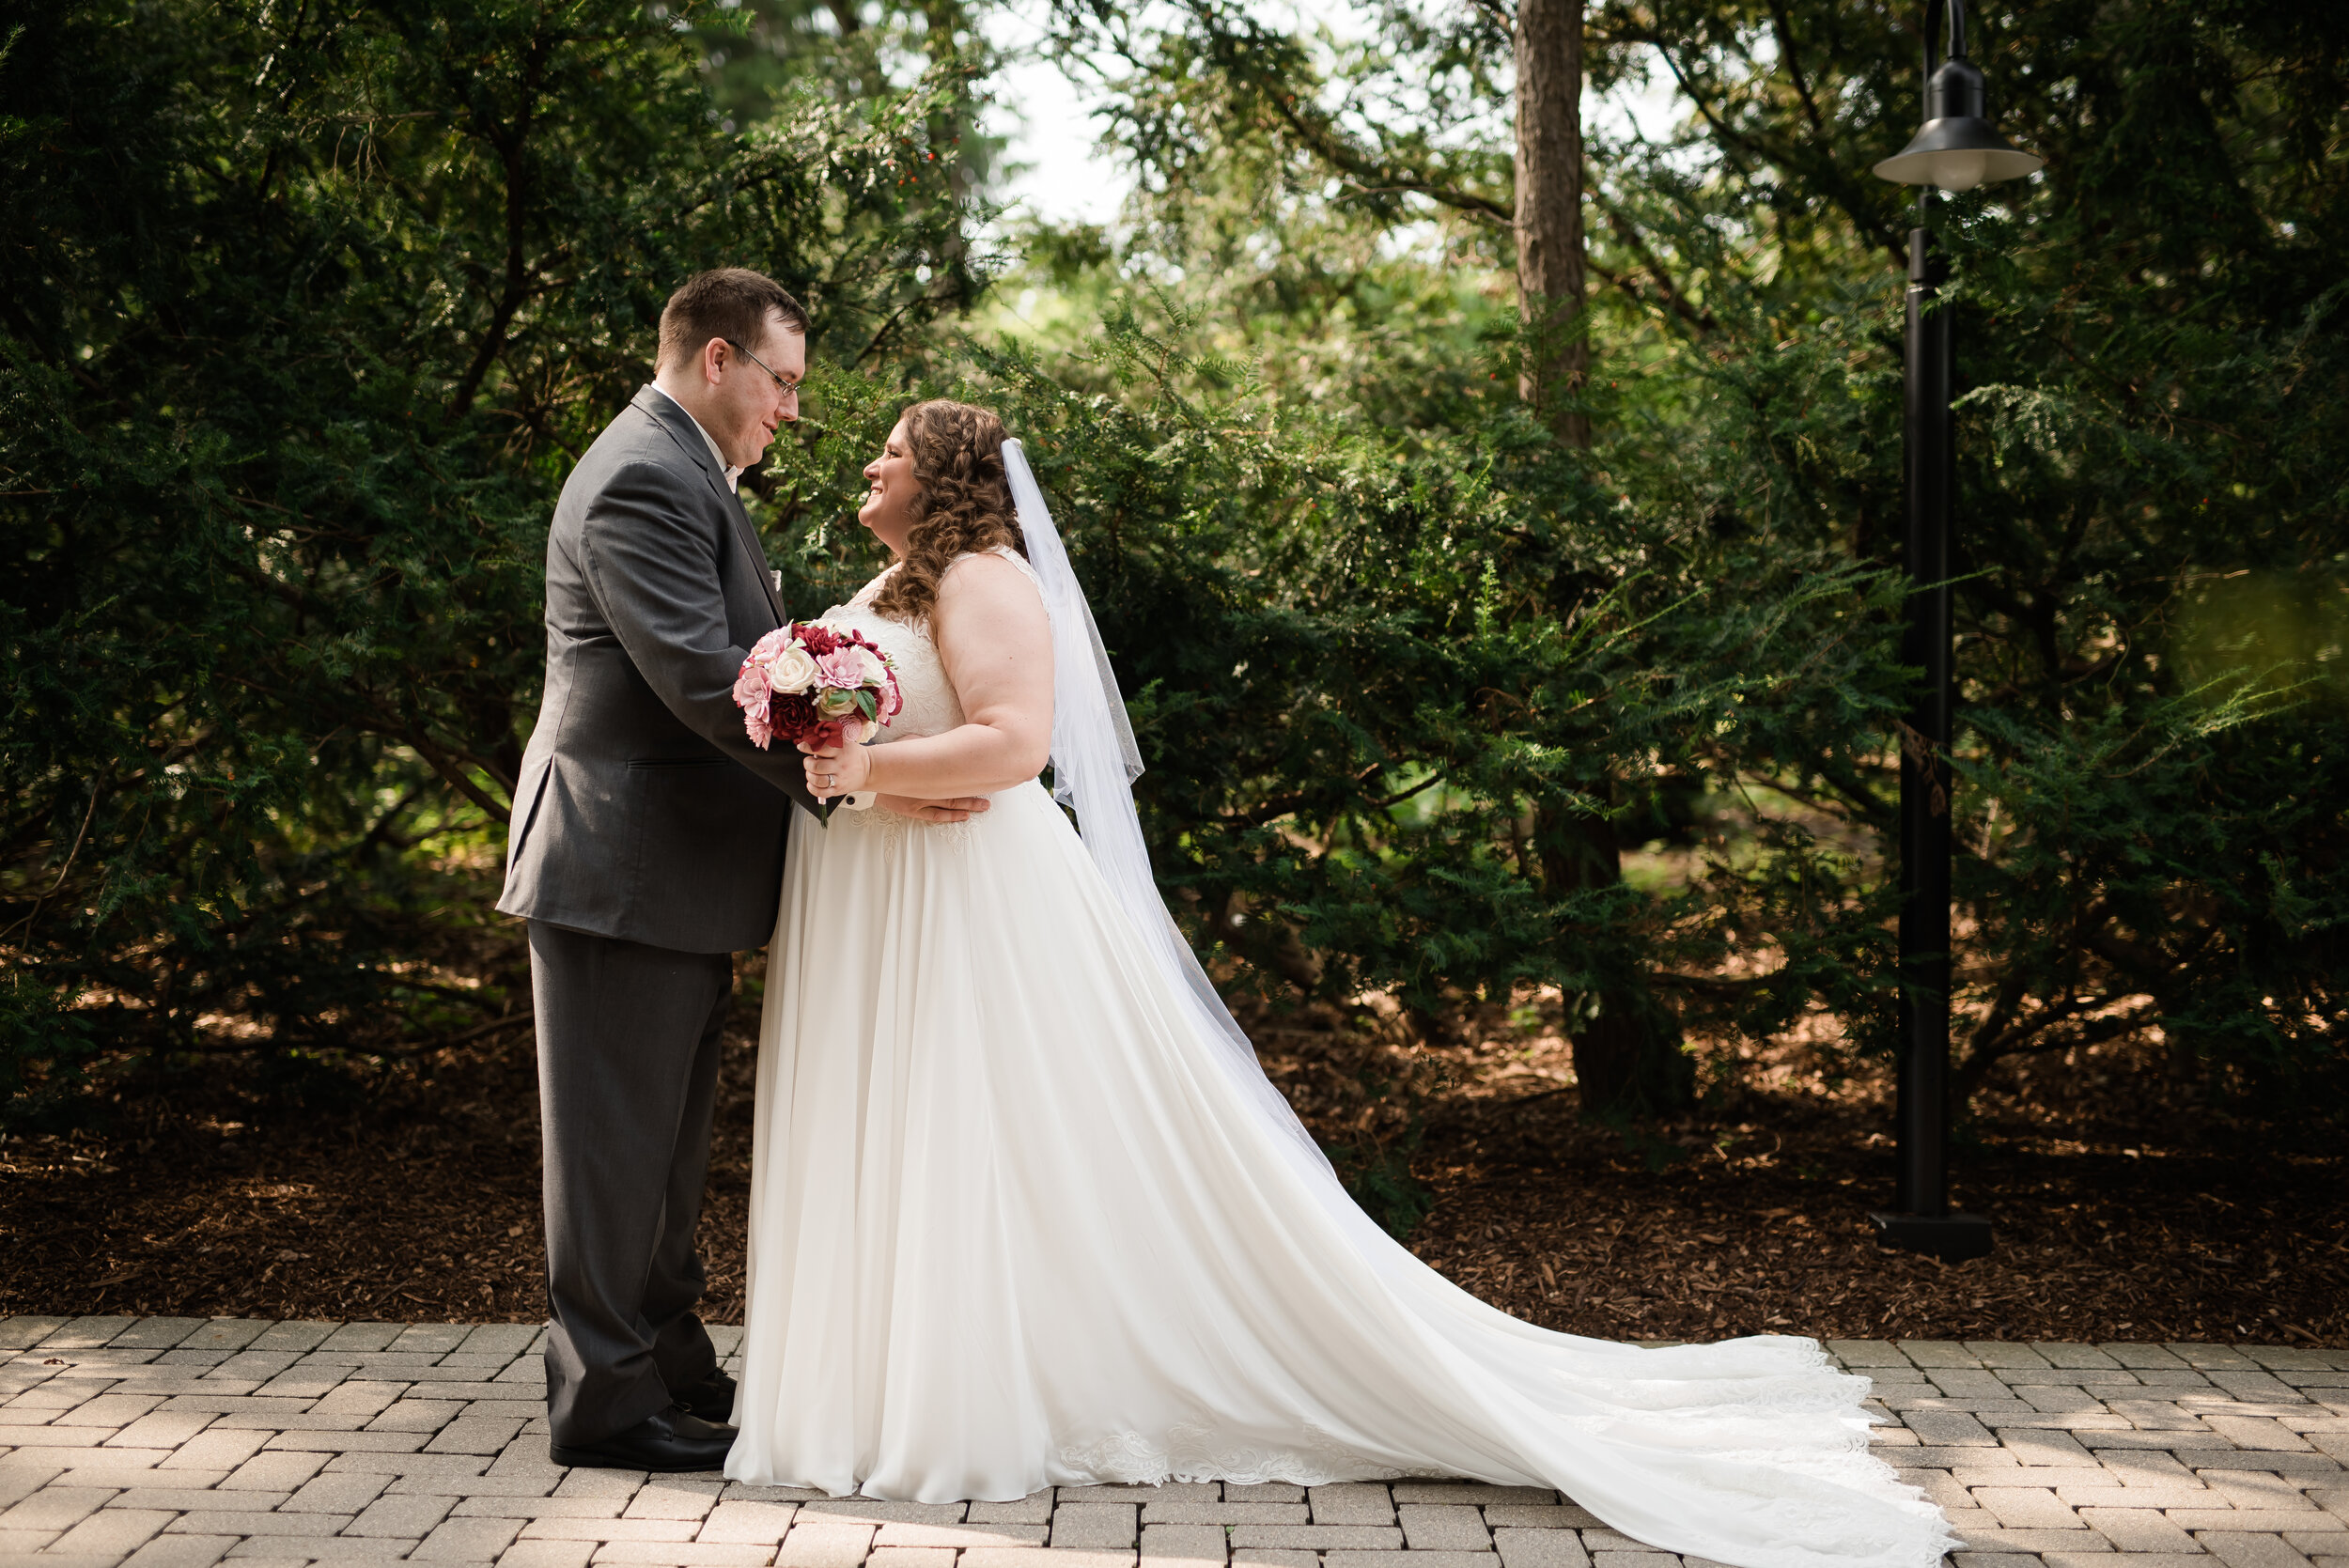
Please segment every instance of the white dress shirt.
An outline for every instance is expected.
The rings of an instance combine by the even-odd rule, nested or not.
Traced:
[[[739,478],[744,471],[742,467],[729,465],[714,439],[685,406],[655,382],[652,388],[666,397],[686,415],[705,441],[713,458],[723,474],[730,489],[739,489]]]

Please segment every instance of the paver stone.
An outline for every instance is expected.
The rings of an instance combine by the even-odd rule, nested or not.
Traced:
[[[1394,1506],[1387,1486],[1379,1483],[1345,1483],[1318,1485],[1307,1489],[1312,1524],[1335,1526],[1390,1526],[1395,1524]]]
[[[1233,1547],[1260,1546],[1272,1548],[1326,1551],[1338,1549],[1392,1550],[1403,1548],[1403,1531],[1396,1527],[1296,1525],[1246,1525],[1233,1528],[1231,1534]]]
[[[1568,1529],[1500,1528],[1493,1529],[1493,1541],[1503,1568],[1588,1568],[1589,1558],[1579,1537]]]
[[[337,1565],[353,1562],[376,1562],[395,1560],[406,1556],[419,1543],[412,1538],[333,1536],[329,1537],[258,1537],[242,1542],[226,1555],[229,1560],[257,1558],[273,1560],[308,1560]]]
[[[2276,1534],[2212,1530],[2198,1534],[2203,1547],[2230,1568],[2310,1568],[2309,1560]]]
[[[161,1534],[151,1539],[125,1560],[124,1568],[209,1568],[222,1559],[240,1538],[227,1535]]]
[[[1163,1525],[1310,1524],[1308,1509],[1302,1501],[1292,1503],[1242,1501],[1176,1500],[1166,1502],[1150,1501],[1143,1505],[1142,1521],[1144,1526]]]
[[[868,1552],[876,1526],[851,1523],[835,1517],[801,1517],[794,1520],[774,1559],[778,1568],[858,1568]],[[1007,1552],[1015,1548],[996,1548]]]
[[[33,1493],[0,1515],[0,1530],[35,1530],[64,1531],[101,1507],[117,1489],[52,1483]]]
[[[966,1550],[959,1559],[959,1568],[1135,1568],[1136,1552],[1097,1548],[1060,1550],[1044,1547],[989,1547]],[[777,1561],[779,1568],[786,1568],[786,1557],[779,1552]],[[790,1550],[790,1542],[786,1542],[785,1554]],[[795,1562],[786,1568],[799,1568]]]
[[[484,1517],[449,1518],[438,1525],[411,1556],[411,1560],[491,1563],[512,1543],[521,1525],[518,1520]]]
[[[776,1545],[784,1542],[797,1510],[793,1504],[730,1500],[720,1500],[708,1514],[694,1539],[723,1544]]]
[[[2035,1487],[1975,1487],[1970,1492],[1977,1505],[1995,1514],[2003,1529],[2066,1529],[2085,1528],[2071,1509],[2061,1502],[2049,1489]]]
[[[1903,1423],[1929,1445],[1968,1447],[1972,1446],[1996,1447],[1999,1441],[1983,1424],[1970,1413],[1936,1409],[1920,1409],[1906,1412]]]
[[[498,1568],[585,1568],[595,1550],[595,1544],[534,1540],[517,1540],[497,1560]]]
[[[1553,1506],[1560,1501],[1559,1494],[1548,1488],[1489,1485],[1485,1483],[1407,1481],[1394,1483],[1389,1488],[1396,1504],[1461,1505],[1485,1508]]]
[[[692,1480],[679,1477],[658,1476],[648,1478],[646,1484],[636,1493],[623,1512],[623,1517],[699,1521],[712,1510],[724,1485],[723,1480]]]
[[[135,1549],[180,1515],[171,1510],[110,1508],[99,1510],[56,1538],[45,1550],[53,1552],[93,1552],[119,1557]]]
[[[2193,1553],[2201,1550],[2191,1536],[2176,1524],[2151,1510],[2092,1507],[2081,1510],[2080,1517],[2089,1527],[2110,1541],[2120,1550],[2130,1553],[2158,1552]]]
[[[1050,1543],[1054,1548],[1120,1549],[1137,1545],[1137,1505],[1130,1503],[1089,1502],[1062,1502],[1051,1513]]]
[[[342,1326],[335,1323],[312,1320],[288,1320],[273,1324],[251,1342],[251,1350],[262,1352],[287,1352],[306,1353],[319,1345]]]
[[[540,1515],[526,1522],[520,1534],[525,1539],[622,1540],[681,1542],[692,1540],[699,1526],[699,1521],[611,1517],[576,1518]]]
[[[647,1472],[596,1468],[570,1469],[552,1493],[558,1497],[587,1496],[631,1498],[647,1479]]]
[[[545,1517],[617,1519],[622,1516],[626,1499],[614,1498],[490,1496],[460,1496],[451,1513],[451,1516],[484,1516],[523,1520]],[[438,1485],[429,1483],[420,1490],[428,1492],[441,1491]],[[402,1483],[396,1483],[393,1491],[397,1492]]]
[[[191,1469],[237,1471],[260,1451],[268,1434],[257,1431],[218,1431],[208,1428],[176,1446],[173,1453],[160,1463],[163,1469]]]
[[[354,1515],[373,1502],[391,1479],[385,1474],[330,1470],[303,1484],[282,1506],[282,1511],[289,1514],[317,1513]]]
[[[53,1355],[67,1351],[101,1349],[109,1344],[114,1338],[132,1327],[137,1320],[129,1317],[110,1316],[89,1316],[70,1319],[37,1343],[44,1354]]]
[[[448,1498],[420,1495],[398,1495],[380,1498],[366,1508],[343,1533],[353,1536],[422,1538],[443,1520],[454,1501]]]
[[[1408,1549],[1415,1553],[1426,1551],[1462,1551],[1484,1554],[1491,1551],[1491,1538],[1480,1511],[1472,1507],[1438,1505],[1405,1505],[1397,1511]]]
[[[2297,1486],[2273,1472],[2209,1467],[2196,1470],[2197,1478],[2218,1496],[2239,1509],[2310,1511],[2319,1506]]]
[[[1159,1565],[1202,1564],[1221,1565],[1227,1560],[1228,1540],[1222,1528],[1211,1525],[1148,1525],[1142,1528],[1140,1556],[1141,1568],[1156,1568]]]
[[[64,1327],[70,1320],[63,1317],[25,1315],[0,1318],[0,1352],[19,1351],[30,1348]]]
[[[953,1547],[896,1546],[877,1545],[866,1560],[865,1568],[953,1568],[957,1553]]]
[[[1508,1528],[1551,1529],[1584,1529],[1603,1528],[1602,1520],[1576,1504],[1565,1503],[1550,1507],[1517,1507],[1487,1508],[1483,1511],[1486,1525],[1493,1529]]]
[[[161,1350],[175,1348],[204,1327],[210,1320],[191,1317],[156,1317],[136,1320],[110,1342],[110,1346]]]
[[[1360,1552],[1340,1550],[1324,1554],[1325,1568],[1503,1568],[1501,1559],[1491,1551],[1444,1550],[1411,1550],[1405,1559],[1382,1552]]]
[[[972,1523],[1048,1524],[1054,1502],[1053,1490],[1047,1488],[1025,1498],[1003,1502],[973,1501],[969,1507],[967,1517]]]

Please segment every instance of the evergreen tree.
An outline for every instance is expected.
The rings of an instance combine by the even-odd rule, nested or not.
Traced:
[[[570,458],[644,376],[659,301],[684,272],[720,259],[764,266],[816,309],[811,418],[750,489],[798,609],[837,598],[879,564],[847,514],[856,470],[908,397],[950,389],[996,405],[1031,442],[1125,680],[1151,768],[1139,784],[1161,884],[1222,971],[1278,999],[1392,990],[1439,1031],[1468,1001],[1557,985],[1579,1048],[1628,1028],[1630,1072],[1589,1072],[1595,1110],[1673,1106],[1689,1089],[1676,1040],[1771,1032],[1825,1012],[1855,1053],[1890,1046],[1890,875],[1899,667],[1899,193],[1864,173],[1914,126],[1916,38],[1849,0],[1592,7],[1582,66],[1602,86],[1645,62],[1676,83],[1689,118],[1669,146],[1584,137],[1585,300],[1565,339],[1519,319],[1514,10],[1387,6],[1362,38],[1292,38],[1228,6],[1068,13],[1068,44],[1125,63],[1112,129],[1142,184],[1125,230],[1016,233],[1021,272],[990,298],[974,118],[988,68],[959,11],[757,1],[753,11],[539,10],[512,0],[211,9],[76,6],[23,23],[1,60],[0,193],[20,219],[0,252],[4,672],[0,1088],[60,1091],[74,1053],[400,1048],[506,1016],[446,960],[480,946],[514,761],[537,700],[541,530]],[[2003,127],[2051,165],[1945,210],[1961,348],[1960,1077],[1969,1090],[2014,1058],[2157,1029],[2209,1089],[2338,1126],[2346,1085],[2349,547],[2336,432],[2349,424],[2341,289],[2344,24],[2326,10],[2248,1],[2213,13],[2074,0],[1978,26]]]
[[[1970,1091],[2005,1060],[2158,1029],[2215,1089],[2341,1108],[2345,1010],[2341,820],[2349,599],[2341,468],[2324,433],[2349,421],[2340,287],[2328,263],[2348,238],[2341,134],[2349,26],[2338,13],[2272,3],[2190,13],[2151,5],[2079,3],[1977,17],[1976,41],[2004,129],[2051,161],[2042,179],[1965,195],[1943,209],[1960,339],[1960,1085]],[[1574,475],[1479,500],[1514,509],[1487,567],[1529,622],[1576,625],[1632,580],[1679,586],[1697,627],[1803,589],[1795,567],[1890,568],[1900,511],[1898,295],[1908,194],[1867,176],[1916,124],[1918,38],[1872,8],[1828,0],[1758,7],[1690,2],[1594,8],[1584,53],[1601,86],[1642,68],[1669,77],[1688,117],[1672,143],[1589,141],[1591,455],[1568,430],[1525,463]],[[1523,136],[1501,112],[1531,10],[1385,6],[1355,39],[1288,37],[1242,9],[1200,0],[1153,32],[1107,4],[1066,8],[1070,40],[1125,61],[1116,133],[1144,175],[1131,267],[1180,267],[1206,344],[1252,355],[1283,412],[1327,407],[1304,389],[1361,348],[1329,324],[1413,293],[1440,334],[1498,323],[1446,281],[1522,268]],[[1737,812],[1753,861],[1716,868],[1700,908],[1766,963],[1793,951],[1782,917],[1755,921],[1750,902],[1782,875],[1828,885],[1853,966],[1817,988],[1857,1048],[1885,1048],[1883,903],[1896,740],[1883,719],[1795,702],[1800,723],[1740,723],[1656,753],[1627,714],[1576,740],[1579,793],[1634,845],[1669,822],[1682,785]],[[1345,417],[1408,429],[1408,453],[1507,413],[1408,353],[1362,374]],[[1666,994],[1704,993],[1653,938],[1618,927],[1626,960]],[[1683,633],[1669,616],[1641,634],[1659,660]],[[1653,924],[1672,903],[1624,899]],[[1522,364],[1555,351],[1531,334]]]
[[[0,260],[1,673],[10,715],[0,752],[0,1093],[67,1085],[77,1051],[182,1052],[269,1040],[282,1049],[388,1046],[473,1026],[505,1002],[435,969],[482,919],[540,675],[539,577],[547,517],[569,463],[649,372],[661,303],[689,272],[723,261],[764,267],[812,307],[819,363],[867,360],[942,305],[912,274],[957,272],[946,149],[926,138],[960,84],[933,78],[879,101],[790,96],[754,135],[724,132],[699,79],[689,35],[621,0],[550,8],[521,0],[204,6],[166,3],[57,7],[16,23],[0,60],[0,200],[12,215]]]

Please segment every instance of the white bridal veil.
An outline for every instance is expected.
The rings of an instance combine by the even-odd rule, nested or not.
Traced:
[[[1155,885],[1130,785],[1144,769],[1114,675],[1093,616],[1019,441],[1008,438],[1001,449],[1027,550],[1050,620],[1054,660],[1054,712],[1050,748],[1056,800],[1074,810],[1083,844],[1114,897],[1190,1013],[1202,1038],[1225,1048],[1217,1053],[1228,1070],[1262,1099],[1268,1115],[1325,1166],[1327,1159],[1258,1063],[1252,1045],[1230,1014],[1164,906]]]

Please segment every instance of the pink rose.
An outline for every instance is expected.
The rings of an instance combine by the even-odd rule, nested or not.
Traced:
[[[733,689],[733,700],[747,712],[757,710],[763,718],[771,691],[767,674],[754,655],[742,665]]]
[[[823,685],[836,690],[852,691],[866,683],[863,666],[863,652],[851,644],[818,655],[816,660]]]

